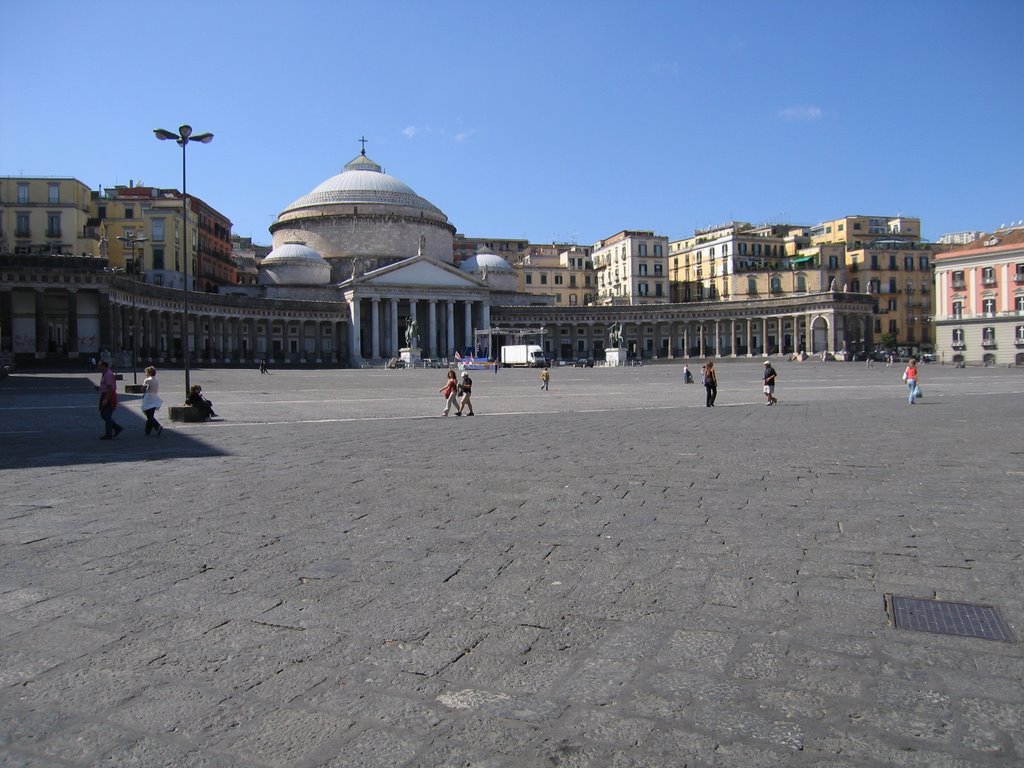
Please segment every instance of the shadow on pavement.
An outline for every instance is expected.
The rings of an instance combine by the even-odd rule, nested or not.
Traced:
[[[224,451],[204,443],[195,430],[185,433],[168,427],[167,400],[157,417],[166,427],[160,437],[144,435],[145,418],[138,407],[141,396],[119,393],[119,404],[113,419],[125,429],[117,438],[107,441],[98,439],[103,433],[103,422],[98,416],[96,386],[98,375],[12,375],[0,381],[0,470],[47,466],[68,466],[122,462],[162,461],[177,458],[201,458],[225,455]]]

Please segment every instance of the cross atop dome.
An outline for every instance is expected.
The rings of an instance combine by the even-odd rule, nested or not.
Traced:
[[[361,155],[365,156],[366,154],[365,149],[365,145],[367,141],[364,136],[360,136],[362,137],[358,140],[361,143],[362,147],[361,151]]]

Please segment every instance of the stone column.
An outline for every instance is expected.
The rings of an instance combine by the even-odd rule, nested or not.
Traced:
[[[380,346],[380,313],[380,299],[374,296],[371,300],[371,359],[375,359],[379,358]]]
[[[737,326],[735,318],[729,320],[730,330],[730,356],[734,358],[737,357],[737,349],[736,330]]]
[[[388,351],[388,357],[397,357],[399,353],[398,328],[398,306],[399,302],[397,298],[392,298],[389,300],[390,314],[390,334],[389,332],[390,341]]]
[[[435,359],[438,357],[437,336],[437,300],[430,299],[428,305],[428,354],[431,359]]]
[[[349,341],[350,357],[350,364],[355,365],[359,365],[362,359],[361,338],[361,330],[360,299],[356,295],[349,301],[350,323],[350,337]]]
[[[766,316],[761,319],[762,325],[761,348],[762,355],[768,355],[768,350],[767,342],[768,336],[768,320]]]
[[[465,300],[464,305],[465,324],[464,329],[464,346],[473,350],[474,356],[476,352],[473,336],[473,322],[472,318],[473,300]]]
[[[716,319],[715,322],[715,356],[718,358],[722,357],[721,338],[721,321]]]
[[[454,301],[449,299],[446,303],[446,356],[451,357],[454,355],[455,346],[454,327]]]

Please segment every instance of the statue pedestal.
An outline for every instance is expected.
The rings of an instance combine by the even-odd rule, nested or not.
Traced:
[[[421,348],[418,347],[400,348],[400,357],[407,367],[412,367],[421,363]]]
[[[623,348],[615,348],[611,349],[606,349],[605,352],[606,365],[613,366],[622,366],[626,364],[627,356],[627,350]]]

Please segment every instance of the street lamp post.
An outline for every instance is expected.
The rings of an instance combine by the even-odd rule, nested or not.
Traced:
[[[135,230],[126,230],[126,235],[116,237],[125,245],[125,249],[131,254],[131,262],[125,261],[126,272],[130,277],[132,284],[132,352],[133,386],[138,386],[137,373],[138,327],[136,305],[136,280],[140,270],[140,263],[135,250],[136,246],[148,241],[146,237],[136,237]]]
[[[188,267],[190,255],[188,250],[187,227],[186,148],[189,142],[209,143],[214,138],[212,133],[193,134],[193,128],[187,124],[179,127],[177,134],[163,129],[154,129],[155,136],[160,140],[175,140],[182,149],[182,200],[183,230],[182,235],[184,290],[183,299],[183,318],[184,326],[183,330],[185,363],[185,382],[186,398],[190,389],[190,359],[189,314],[188,296],[189,290],[189,272]]]

